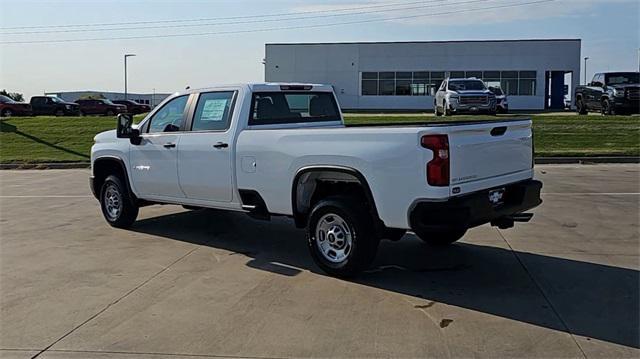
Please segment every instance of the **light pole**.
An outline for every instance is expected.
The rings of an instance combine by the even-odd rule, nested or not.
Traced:
[[[584,83],[586,86],[587,82],[587,60],[590,58],[588,57],[584,57]]]
[[[127,100],[127,58],[130,57],[137,56],[134,54],[125,54],[124,57],[124,99]]]

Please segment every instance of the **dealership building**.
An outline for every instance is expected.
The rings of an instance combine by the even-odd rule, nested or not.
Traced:
[[[306,43],[282,43],[266,44],[265,67],[265,82],[298,82],[332,84],[343,109],[355,111],[378,110],[415,111],[432,110],[435,92],[445,78],[476,77],[493,86],[499,85],[508,97],[510,109],[527,110],[563,109],[566,94],[570,94],[579,83],[580,73],[581,39],[546,39],[542,40],[441,41],[415,42]]]

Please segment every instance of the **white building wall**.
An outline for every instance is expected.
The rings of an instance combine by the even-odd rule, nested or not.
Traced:
[[[580,40],[515,40],[511,41],[464,41],[442,42],[374,43],[300,44],[266,44],[265,82],[299,82],[328,83],[335,87],[341,106],[345,109],[363,110],[378,109],[405,110],[431,110],[433,106],[433,96],[362,96],[360,74],[364,72],[407,71],[536,71],[537,80],[535,96],[509,96],[510,109],[544,109],[545,71],[560,71],[573,72],[571,88],[575,88],[580,78]]]

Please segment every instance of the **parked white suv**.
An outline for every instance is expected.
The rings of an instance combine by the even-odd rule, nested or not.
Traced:
[[[399,240],[409,228],[420,238],[433,245],[445,245],[460,239],[469,228],[490,222],[502,228],[512,227],[515,221],[528,221],[532,216],[523,212],[540,204],[541,183],[533,179],[532,133],[530,120],[470,122],[399,126],[345,126],[331,86],[307,84],[280,84],[267,83],[215,87],[175,94],[158,106],[137,125],[132,125],[130,115],[118,116],[118,129],[97,134],[91,153],[92,166],[91,187],[109,225],[126,228],[135,222],[140,206],[161,203],[177,204],[189,207],[212,208],[244,212],[256,218],[268,219],[273,215],[290,216],[297,226],[307,228],[307,243],[314,260],[324,271],[337,276],[350,276],[369,266],[374,259],[380,239]]]
[[[474,78],[464,79],[452,78],[454,79],[444,79],[434,98],[434,111],[436,116],[445,115],[450,115],[460,113],[484,113],[492,115],[496,113],[496,96],[488,89],[483,81]]]

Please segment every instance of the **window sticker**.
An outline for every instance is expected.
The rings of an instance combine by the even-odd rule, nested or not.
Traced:
[[[228,99],[207,99],[203,107],[201,116],[200,121],[222,121],[225,111]]]

